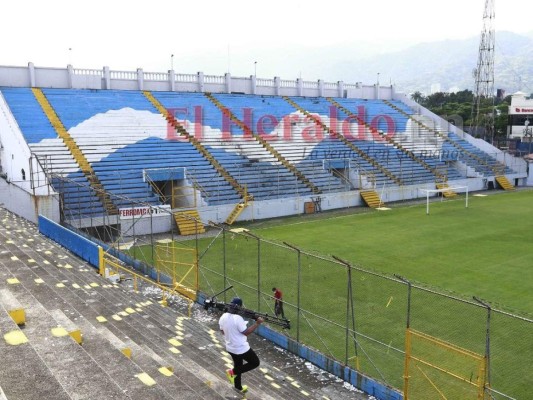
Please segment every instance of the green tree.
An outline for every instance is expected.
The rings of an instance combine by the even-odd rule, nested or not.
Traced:
[[[416,91],[411,95],[411,99],[420,104],[423,105],[425,98],[420,91]]]
[[[426,97],[422,93],[418,92],[413,93],[411,97],[414,101],[427,108],[431,111],[447,120],[456,122],[462,120],[463,127],[467,127],[471,125],[472,104],[474,99],[473,92],[469,90],[465,90],[454,93],[448,93],[440,92],[434,93]],[[484,115],[494,114],[494,135],[495,139],[506,137],[508,118],[508,111],[511,100],[511,96],[507,96],[502,100],[495,98],[482,98],[480,104],[480,113]]]

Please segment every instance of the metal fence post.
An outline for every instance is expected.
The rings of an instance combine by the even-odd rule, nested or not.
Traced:
[[[257,307],[258,313],[261,309],[261,239],[257,236],[248,231],[245,231],[246,235],[250,236],[255,239],[256,239],[257,243]]]
[[[491,310],[492,312],[491,306],[487,303],[481,300],[475,296],[473,296],[473,299],[487,309],[486,333],[485,354],[485,371],[483,379],[484,379],[483,386],[483,392],[485,392],[486,388],[490,386],[491,379],[490,372],[490,336],[491,314]]]
[[[297,330],[296,335],[296,340],[299,344],[300,340],[300,330],[301,296],[301,250],[292,245],[291,245],[286,242],[282,242],[287,246],[292,249],[296,251],[298,256],[297,259],[298,264],[297,281],[297,311],[296,326]]]
[[[154,244],[153,225],[153,216],[151,212],[150,214],[150,240],[151,250],[152,264],[155,265],[155,249]]]
[[[409,363],[411,355],[411,346],[410,323],[410,316],[411,300],[412,286],[411,282],[406,279],[405,278],[395,274],[394,276],[398,279],[407,284],[408,288],[407,299],[407,306],[406,325],[405,348],[404,374],[403,400],[408,400],[409,371]]]
[[[223,288],[229,287],[228,286],[227,282],[226,261],[226,229],[222,227],[223,247]],[[227,296],[226,291],[223,292],[224,297],[224,301],[226,304],[227,300]]]
[[[353,303],[352,283],[351,270],[351,265],[347,262],[334,255],[331,256],[338,261],[346,267],[347,271],[347,282],[346,305],[345,335],[345,365],[349,365],[349,349],[348,351],[349,343],[349,331],[350,311],[351,309],[352,326],[354,334],[355,350],[355,354],[357,359],[357,342],[355,339],[355,317]]]
[[[259,237],[257,237],[257,277],[258,283],[257,281],[258,286],[257,295],[258,307],[258,311],[262,310],[261,309],[261,303],[260,299],[261,295],[261,241]]]

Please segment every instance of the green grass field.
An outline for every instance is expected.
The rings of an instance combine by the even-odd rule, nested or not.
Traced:
[[[508,193],[488,192],[486,197],[469,196],[469,205],[466,209],[464,195],[457,199],[430,203],[430,214],[426,215],[426,203],[408,206],[394,206],[388,211],[373,211],[338,216],[327,213],[311,218],[301,217],[251,224],[250,229],[258,236],[287,242],[303,249],[328,255],[335,255],[363,268],[388,274],[398,274],[410,280],[467,298],[480,297],[495,306],[523,314],[533,315],[533,297],[530,292],[533,275],[533,217],[529,215],[533,204],[533,190]]]
[[[272,304],[270,288],[279,285],[284,291],[287,315],[293,325],[288,335],[338,360],[358,358],[360,371],[398,388],[402,387],[407,296],[406,286],[386,278],[398,274],[421,286],[471,301],[473,295],[488,302],[495,308],[529,317],[533,314],[533,298],[531,294],[533,247],[529,243],[529,233],[533,231],[533,219],[528,216],[533,197],[533,190],[512,192],[489,191],[485,197],[470,196],[467,209],[463,195],[456,199],[432,202],[427,216],[425,202],[413,205],[392,204],[387,212],[359,208],[272,220],[237,224],[267,241],[258,242],[253,238],[228,232],[223,235],[179,242],[179,246],[198,249],[200,256],[200,288],[204,293],[213,294],[230,284],[235,286],[227,296],[240,295],[249,308],[267,311]],[[413,292],[411,327],[434,337],[483,355],[485,349],[486,309],[421,290]],[[531,345],[533,324],[498,313],[491,319],[492,384],[495,389],[522,399],[533,383],[531,360],[533,356]],[[358,348],[346,347],[345,324],[352,325],[347,318],[347,273],[340,265],[306,254],[302,255],[299,272],[297,253],[275,243],[287,242],[313,254],[337,256],[360,268],[379,273],[382,277],[355,270],[352,279]],[[452,365],[458,361],[450,352],[418,343],[418,348],[432,362]],[[138,259],[141,252],[150,263],[151,246],[131,249]],[[457,367],[475,371],[474,364],[462,360]],[[450,380],[440,376],[433,379],[447,385]],[[297,313],[296,301],[300,301],[301,314]],[[422,394],[433,389],[418,387]],[[303,317],[296,329],[297,315]],[[464,391],[464,385],[450,390]]]

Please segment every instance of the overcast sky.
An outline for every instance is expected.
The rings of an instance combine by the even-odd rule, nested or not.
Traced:
[[[0,9],[0,65],[26,65],[30,61],[39,66],[64,67],[70,63],[76,68],[101,68],[105,65],[114,70],[134,70],[141,66],[146,72],[162,72],[174,68],[177,72],[221,75],[229,71],[235,76],[249,76],[295,78],[304,74],[311,54],[313,62],[327,67],[329,60],[340,57],[349,61],[352,57],[404,48],[417,43],[449,39],[462,39],[481,35],[485,0],[363,0],[336,0],[316,1],[271,0],[267,1],[241,0],[223,1],[217,0],[175,1],[72,0],[68,1],[50,0],[3,0]],[[501,0],[496,2],[495,29],[523,33],[532,31],[533,0]],[[334,55],[335,50],[345,53]]]

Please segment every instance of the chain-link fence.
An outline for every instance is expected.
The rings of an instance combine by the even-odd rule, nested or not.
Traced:
[[[133,212],[151,206],[130,202],[131,214],[101,218],[84,215],[77,220],[70,218],[70,225],[112,245],[114,249],[138,260],[137,267],[145,265],[179,273],[171,278],[173,283],[187,284],[191,279],[207,297],[233,287],[220,295],[219,301],[229,302],[232,296],[242,297],[245,307],[274,316],[274,299],[272,288],[279,288],[283,293],[285,317],[291,321],[291,330],[274,327],[292,339],[366,375],[403,392],[406,399],[528,399],[533,380],[533,320],[491,308],[483,302],[455,297],[414,285],[402,278],[374,273],[332,256],[326,256],[302,250],[290,244],[266,240],[242,229],[230,229],[226,226],[210,225],[205,233],[198,232],[188,236],[178,235],[172,210],[143,213]],[[197,268],[197,276],[192,274],[194,264]]]
[[[401,277],[390,277],[370,272],[333,257],[326,257],[301,250],[290,244],[265,240],[249,233],[229,230],[222,227],[212,227],[212,236],[192,239],[188,245],[200,248],[200,290],[211,295],[233,286],[220,300],[227,301],[235,294],[243,298],[246,307],[265,313],[274,314],[273,286],[283,291],[285,317],[291,321],[291,330],[282,330],[285,335],[386,384],[404,391],[405,397],[413,399],[462,398],[526,399],[530,397],[530,386],[533,382],[533,321],[495,309],[480,301],[462,299],[413,285]]]

